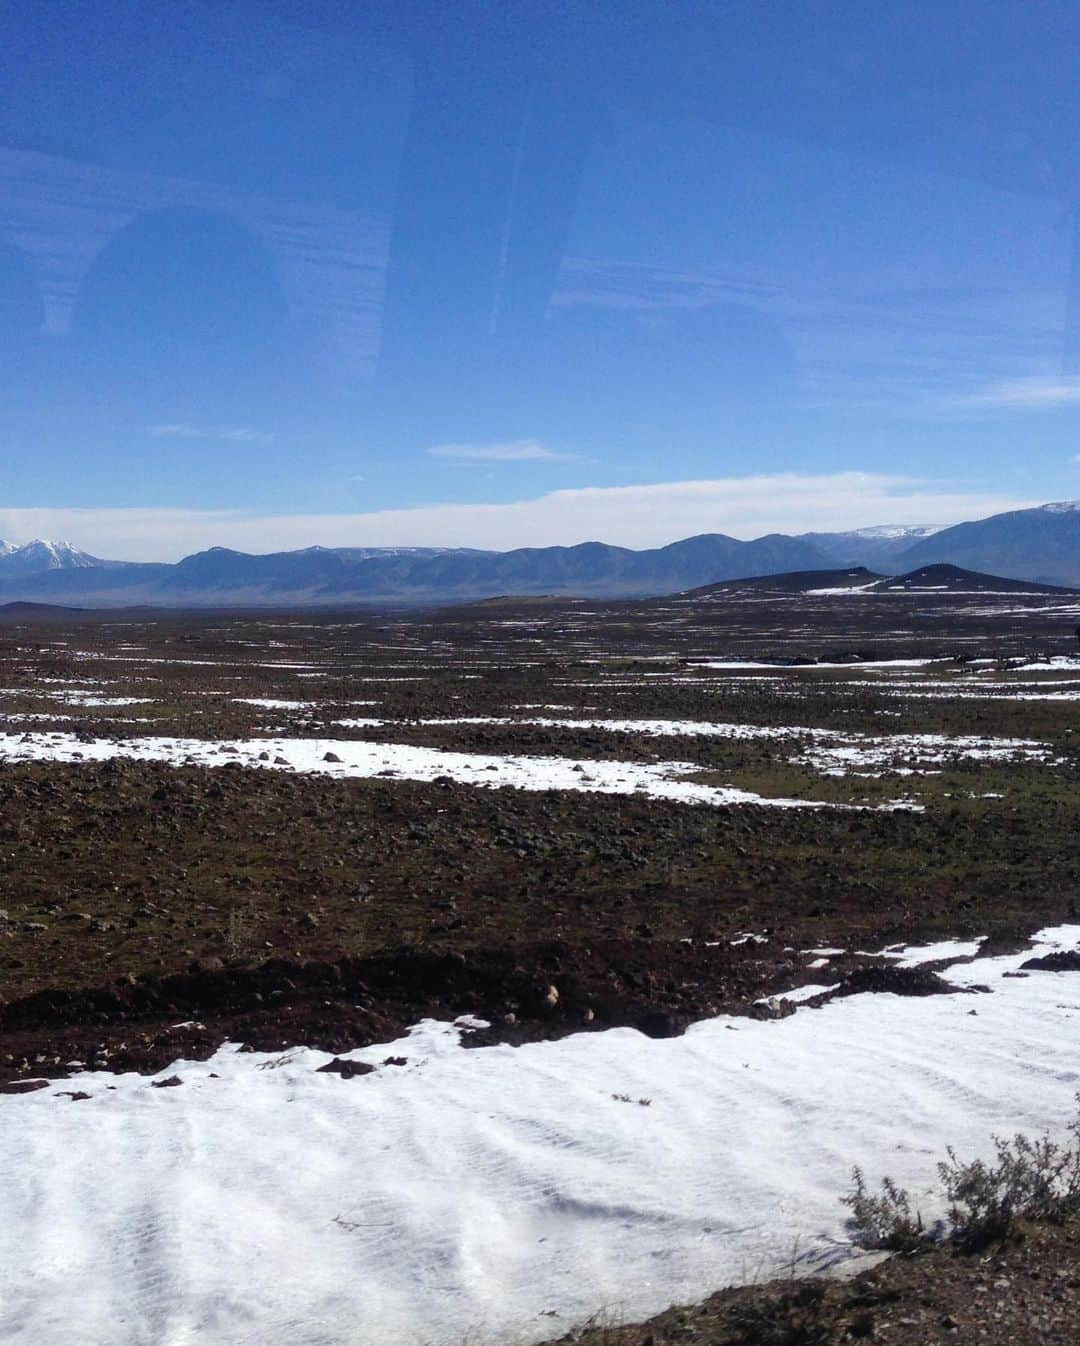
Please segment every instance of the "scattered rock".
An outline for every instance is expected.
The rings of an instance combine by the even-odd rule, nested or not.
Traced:
[[[375,1067],[366,1063],[336,1057],[329,1062],[317,1068],[318,1073],[333,1073],[338,1075],[343,1079],[349,1079],[375,1072]]]
[[[842,975],[840,986],[831,994],[836,997],[872,992],[885,992],[905,996],[922,996],[940,994],[958,994],[962,989],[948,982],[936,973],[924,967],[902,968],[891,966],[866,966]]]
[[[1080,949],[1069,951],[1060,951],[1027,960],[1020,967],[1025,970],[1043,970],[1056,972],[1071,971],[1080,971]]]
[[[796,1010],[796,1005],[791,1001],[783,998],[771,997],[753,1003],[748,1012],[750,1018],[761,1021],[778,1020],[791,1016]]]
[[[639,1031],[650,1038],[659,1039],[678,1037],[686,1030],[686,1018],[677,1014],[662,1010],[649,1010],[638,1016],[633,1025]]]

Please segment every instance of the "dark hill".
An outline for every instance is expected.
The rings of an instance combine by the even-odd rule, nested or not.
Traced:
[[[1018,580],[969,570],[950,564],[930,564],[902,575],[883,579],[874,585],[872,592],[888,593],[893,592],[937,592],[1006,594],[1072,595],[1080,591],[1068,587],[1025,580]]]
[[[864,567],[787,572],[702,586],[679,595],[680,599],[729,598],[744,594],[750,595],[771,593],[795,595],[835,592],[872,595],[912,593],[1071,595],[1080,591],[1066,587],[979,573],[948,564],[932,564],[895,577],[878,575]]]
[[[837,569],[813,569],[765,575],[707,585],[686,592],[679,597],[691,598],[715,595],[726,597],[740,592],[751,593],[773,592],[788,593],[803,593],[820,589],[856,590],[869,588],[886,577],[875,573],[862,566]]]

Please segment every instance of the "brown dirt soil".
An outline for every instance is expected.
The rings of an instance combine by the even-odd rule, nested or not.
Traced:
[[[697,1305],[671,1308],[647,1322],[630,1325],[599,1321],[551,1341],[546,1346],[829,1346],[862,1341],[888,1342],[893,1346],[960,1346],[976,1342],[994,1346],[1074,1346],[1080,1338],[1080,1228],[1074,1223],[1023,1226],[1007,1241],[976,1256],[944,1248],[912,1257],[895,1257],[849,1280],[780,1281],[724,1290]]]
[[[61,1072],[70,1059],[152,1071],[176,1054],[206,1054],[226,1038],[261,1047],[301,1041],[338,1050],[393,1036],[424,1014],[477,1014],[493,1024],[474,1041],[520,1040],[624,1023],[666,1033],[708,1014],[750,1012],[755,1001],[809,981],[845,980],[843,989],[891,989],[887,973],[847,957],[816,973],[802,950],[988,934],[996,948],[1076,914],[1080,891],[1080,754],[1069,735],[1080,728],[1080,703],[963,699],[967,664],[947,660],[935,673],[945,696],[907,700],[870,670],[771,670],[767,679],[710,673],[692,661],[707,655],[831,661],[853,651],[869,657],[1029,654],[1062,645],[1053,605],[1034,605],[1026,624],[986,616],[986,601],[936,614],[905,598],[854,610],[848,600],[801,607],[791,635],[776,602],[703,603],[498,605],[446,614],[161,615],[115,614],[0,624],[0,732],[75,732],[87,739],[173,734],[228,741],[250,736],[369,737],[481,752],[700,761],[724,780],[769,794],[806,792],[812,773],[787,761],[802,743],[720,741],[530,726],[420,726],[418,719],[474,714],[519,717],[555,701],[560,714],[701,719],[852,730],[1047,736],[1058,764],[962,762],[936,775],[866,781],[872,800],[921,789],[924,813],[686,806],[630,796],[478,789],[449,781],[337,780],[272,771],[109,762],[4,764],[0,769],[0,1078]],[[843,799],[847,782],[819,776],[812,792]],[[385,721],[383,728],[344,730],[335,721],[360,715]],[[73,704],[69,688],[84,699],[135,698],[134,705]],[[535,988],[555,985],[559,1004],[536,1006]],[[747,931],[767,942],[730,945]]]
[[[491,1023],[467,1036],[474,1047],[626,1025],[663,1037],[717,1012],[786,1016],[785,990],[811,982],[853,992],[955,993],[928,968],[907,973],[851,951],[940,938],[988,936],[983,953],[1023,948],[1033,930],[1080,915],[1080,701],[973,695],[982,680],[1010,680],[1019,692],[1048,675],[1013,672],[1007,660],[1073,651],[1075,618],[1050,599],[996,614],[988,598],[758,599],[744,594],[690,602],[491,604],[450,613],[9,615],[0,614],[0,735],[73,731],[86,741],[172,734],[226,742],[255,737],[365,738],[476,752],[695,762],[724,782],[763,794],[873,803],[912,794],[921,813],[689,806],[634,797],[322,777],[264,770],[113,763],[0,762],[0,1093],[33,1090],[36,1080],[91,1068],[156,1072],[180,1057],[206,1057],[226,1040],[264,1051],[305,1044],[336,1052],[397,1037],[420,1018],[471,1015]],[[640,1326],[569,1337],[591,1345],[817,1346],[868,1337],[913,1346],[939,1342],[1078,1342],[1077,1229],[1040,1227],[980,1260],[941,1253],[891,1261],[849,1283],[803,1282],[732,1290]],[[800,743],[711,740],[572,727],[423,725],[420,719],[542,715],[686,719],[872,734],[965,734],[1039,739],[1052,762],[957,760],[912,777],[887,764],[877,778],[826,777],[792,759]],[[903,681],[870,669],[810,667],[854,656],[942,660],[917,676],[933,695],[906,694]],[[777,660],[793,667],[715,673],[700,660]],[[1073,954],[1030,974],[1074,976]],[[1067,695],[1080,683],[1068,670],[1050,676]],[[814,969],[820,946],[847,950]],[[371,717],[381,726],[344,728],[338,720]]]

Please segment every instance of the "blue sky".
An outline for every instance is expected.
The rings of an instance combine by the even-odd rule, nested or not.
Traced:
[[[891,522],[946,523],[1024,504],[1080,496],[1080,80],[1080,11],[1066,3],[731,3],[596,0],[341,4],[334,0],[57,1],[4,4],[6,106],[0,113],[0,331],[0,537],[65,536],[104,555],[169,559],[214,543],[260,550],[307,545],[525,545],[586,539],[650,546],[703,530],[746,535]]]

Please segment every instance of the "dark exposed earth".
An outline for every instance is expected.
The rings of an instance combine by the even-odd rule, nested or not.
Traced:
[[[892,1346],[950,1346],[973,1342],[1018,1346],[1075,1346],[1080,1322],[1080,1227],[1075,1223],[1022,1225],[1007,1239],[976,1256],[944,1248],[917,1256],[893,1258],[851,1280],[782,1281],[723,1290],[698,1305],[672,1308],[645,1323],[632,1325],[600,1320],[547,1344],[553,1346],[832,1346],[861,1341],[889,1342]]]
[[[720,1012],[780,1018],[794,1010],[783,993],[812,982],[850,993],[956,994],[929,966],[906,973],[879,955],[889,945],[987,936],[981,954],[1021,948],[1038,928],[1080,918],[1080,673],[1077,601],[1061,595],[915,594],[812,596],[743,589],[692,598],[629,603],[497,601],[442,613],[0,614],[0,1086],[8,1093],[89,1067],[154,1073],[178,1058],[208,1057],[226,1040],[264,1051],[302,1043],[335,1052],[395,1039],[419,1019],[472,1016],[490,1025],[468,1031],[470,1045],[528,1041],[626,1024],[659,1038]],[[741,1291],[607,1342],[828,1342],[851,1339],[861,1312],[923,1295],[916,1272],[899,1262],[843,1288],[769,1288],[778,1335],[749,1335],[738,1318]],[[685,764],[671,777],[747,791],[756,802],[697,803],[640,792],[482,786],[445,774],[414,780],[398,754],[416,747],[492,760],[565,758],[588,779],[592,763]],[[1063,1336],[979,1335],[950,1307],[893,1327],[887,1340],[1074,1340]],[[152,737],[222,744],[220,767],[132,760],[125,746]],[[362,776],[337,768],[354,743],[386,745],[388,767]],[[319,770],[295,770],[273,745],[282,740],[316,740]],[[1075,1269],[1075,1234],[1037,1233],[1059,1265]],[[50,735],[75,735],[85,760],[51,761]],[[1005,1251],[1005,1276],[1027,1277],[1031,1244]],[[262,764],[240,764],[235,746],[266,739]],[[1076,975],[1075,955],[1060,963],[1030,975]],[[759,730],[692,733],[685,722]],[[952,1263],[933,1277],[939,1289],[958,1274]]]

